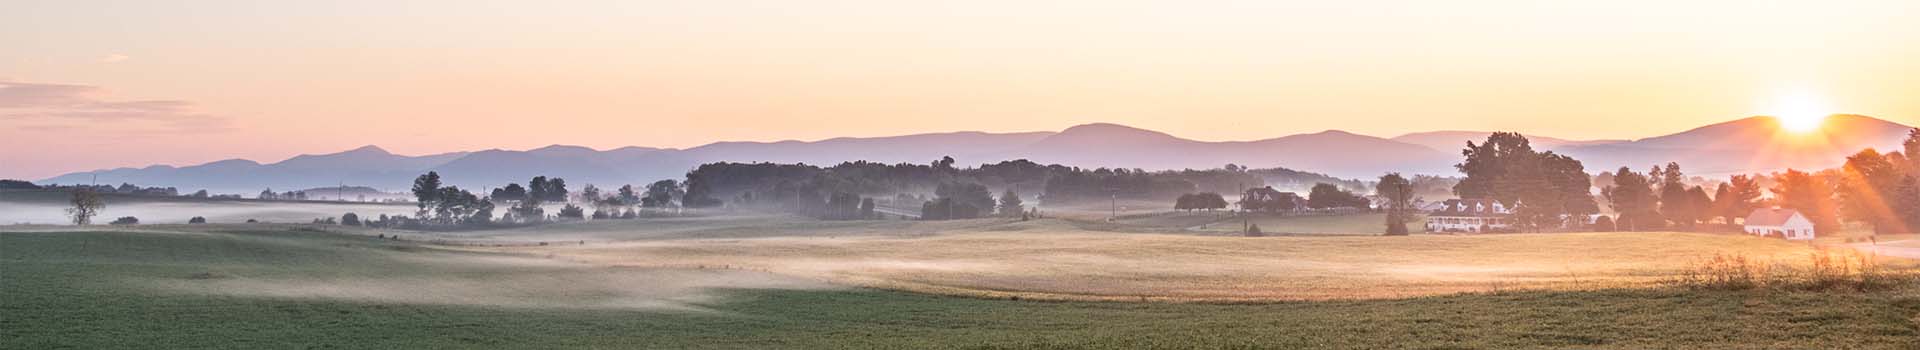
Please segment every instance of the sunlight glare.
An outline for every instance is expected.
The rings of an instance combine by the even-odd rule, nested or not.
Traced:
[[[1799,133],[1814,131],[1820,128],[1830,111],[1824,102],[1816,96],[1805,92],[1799,92],[1783,96],[1774,101],[1774,105],[1768,109],[1769,114],[1778,120],[1782,128],[1790,132]]]

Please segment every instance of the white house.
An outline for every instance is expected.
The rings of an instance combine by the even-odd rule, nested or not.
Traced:
[[[1745,220],[1745,231],[1750,234],[1773,237],[1780,237],[1790,240],[1809,240],[1815,238],[1816,234],[1814,224],[1805,216],[1793,209],[1768,208],[1755,209]]]
[[[1476,233],[1508,230],[1511,226],[1511,210],[1497,201],[1486,199],[1455,199],[1446,201],[1441,209],[1428,214],[1426,226],[1428,232],[1459,232]]]

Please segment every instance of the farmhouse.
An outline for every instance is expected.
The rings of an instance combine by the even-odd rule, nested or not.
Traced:
[[[1815,238],[1816,233],[1813,223],[1805,216],[1793,209],[1770,208],[1761,208],[1753,211],[1746,219],[1744,229],[1749,234],[1773,237],[1780,237],[1790,240],[1809,240]]]
[[[1502,231],[1511,228],[1511,211],[1505,205],[1490,199],[1452,199],[1444,202],[1442,208],[1428,214],[1426,227],[1429,232],[1464,232],[1473,233]]]

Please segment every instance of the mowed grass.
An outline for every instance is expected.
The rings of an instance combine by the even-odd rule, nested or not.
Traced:
[[[977,220],[912,226],[913,235],[836,235],[837,228],[798,226],[773,230],[775,237],[639,240],[600,244],[484,249],[545,255],[602,265],[657,267],[736,266],[870,287],[966,296],[1085,300],[1241,301],[1388,298],[1528,289],[1575,290],[1655,286],[1696,262],[1721,254],[1746,256],[1767,263],[1805,264],[1818,249],[1806,244],[1734,234],[1671,233],[1606,233],[1374,236],[1303,236],[1251,237],[1181,234],[1123,233],[1085,230],[1079,222],[1054,220]]]
[[[436,276],[485,281],[547,275],[575,276],[537,284],[484,285],[533,299],[555,284],[580,283],[618,275],[663,276],[656,270],[589,268],[556,263],[529,263],[523,257],[449,252],[407,243],[305,232],[0,232],[0,349],[295,348],[412,349],[516,348],[732,348],[1175,349],[1198,348],[1367,348],[1371,349],[1536,348],[1626,349],[1665,348],[1759,349],[1788,348],[1912,349],[1920,345],[1915,316],[1920,313],[1920,297],[1909,290],[1869,293],[1815,293],[1772,291],[1718,292],[1667,289],[1484,293],[1391,300],[1222,304],[1010,301],[837,288],[721,288],[681,309],[608,305],[598,293],[568,293],[529,304],[508,305],[367,297],[335,298],[230,293],[218,290],[170,290],[154,286],[240,280],[317,280],[349,291],[371,280],[406,281],[416,277]],[[459,284],[424,283],[412,290],[427,295]],[[644,277],[631,288],[644,289]]]

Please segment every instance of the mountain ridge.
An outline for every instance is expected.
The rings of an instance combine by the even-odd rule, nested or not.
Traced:
[[[88,183],[96,173],[102,182],[199,188],[232,193],[252,193],[264,188],[305,188],[345,183],[393,190],[406,187],[414,175],[438,170],[447,182],[477,190],[542,175],[565,178],[574,184],[626,184],[678,177],[699,164],[722,161],[827,164],[858,160],[888,163],[927,162],[949,155],[968,164],[1020,159],[1082,167],[1162,169],[1212,168],[1231,163],[1257,167],[1282,167],[1326,173],[1344,178],[1367,178],[1388,172],[1453,175],[1451,165],[1458,162],[1456,149],[1491,132],[1450,130],[1413,133],[1388,138],[1331,130],[1244,141],[1202,141],[1183,138],[1163,132],[1112,123],[1088,123],[1057,131],[1007,132],[962,131],[874,137],[839,137],[810,141],[722,141],[685,149],[628,146],[605,150],[559,144],[524,150],[491,149],[410,156],[394,154],[374,144],[327,154],[303,154],[270,164],[236,158],[186,166],[153,165],[69,173],[37,181],[41,183]],[[1838,130],[1819,134],[1835,146],[1791,154],[1764,164],[1733,164],[1725,159],[1751,160],[1783,139],[1776,120],[1766,117],[1753,117],[1706,125],[1677,133],[1632,140],[1576,140],[1530,135],[1537,148],[1562,152],[1583,160],[1591,173],[1623,166],[1637,168],[1674,161],[1702,173],[1773,170],[1784,167],[1808,168],[1837,165],[1841,158],[1862,146],[1883,149],[1895,146],[1910,126],[1864,116],[1837,115],[1826,122]]]

